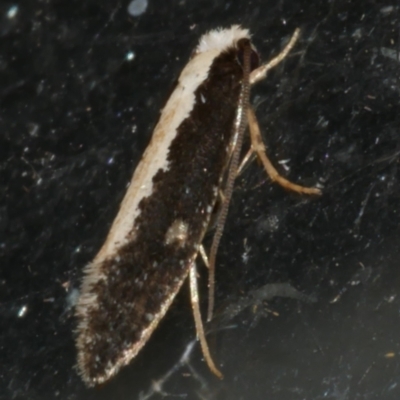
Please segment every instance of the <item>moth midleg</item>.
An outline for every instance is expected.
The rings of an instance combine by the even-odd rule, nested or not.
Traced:
[[[272,181],[277,183],[286,189],[299,193],[304,194],[311,194],[318,195],[322,193],[318,188],[306,187],[293,183],[288,180],[279,174],[269,159],[266,153],[266,148],[262,140],[259,125],[253,110],[250,106],[247,111],[247,115],[250,134],[251,140],[251,145],[254,152],[255,152],[262,163],[266,172],[269,176]]]
[[[196,329],[197,335],[199,339],[203,355],[206,362],[209,368],[218,378],[223,379],[223,375],[222,374],[215,365],[210,353],[210,352],[205,335],[204,328],[202,321],[200,309],[199,304],[199,297],[197,283],[197,276],[196,265],[195,260],[190,267],[189,277],[190,285],[191,302]]]

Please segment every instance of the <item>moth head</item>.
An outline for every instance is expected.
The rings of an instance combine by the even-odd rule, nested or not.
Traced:
[[[250,40],[250,35],[248,30],[243,28],[238,25],[233,25],[229,28],[219,28],[210,31],[203,35],[200,39],[199,43],[194,52],[194,55],[201,53],[210,51],[221,52],[233,47],[236,47],[238,42],[242,39]]]
[[[246,47],[250,47],[251,51],[250,56],[250,70],[252,71],[256,69],[260,64],[260,58],[258,53],[254,46],[252,44],[250,40],[246,38],[243,38],[238,40],[236,44],[237,50],[237,58],[239,63],[243,68],[244,60],[244,54]]]
[[[245,47],[250,46],[251,48],[251,71],[258,67],[260,62],[258,52],[252,44],[250,39],[251,37],[249,31],[237,25],[233,25],[229,28],[221,28],[209,31],[201,37],[198,45],[191,56],[193,57],[201,53],[209,52],[220,53],[229,50],[233,48],[237,49],[237,59],[240,65],[243,65],[244,53]]]

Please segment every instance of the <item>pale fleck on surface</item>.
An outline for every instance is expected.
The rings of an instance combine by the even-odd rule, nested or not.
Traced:
[[[136,17],[142,15],[146,10],[148,5],[148,1],[146,0],[134,0],[130,2],[127,9],[128,12],[131,16]]]
[[[174,243],[177,243],[180,247],[183,246],[187,238],[188,232],[188,224],[180,219],[175,221],[172,224],[169,228],[165,236],[165,243],[166,245],[170,245]]]
[[[18,5],[14,5],[10,7],[7,12],[7,16],[10,20],[11,19],[15,18],[18,13],[19,9]]]
[[[28,308],[26,305],[24,305],[19,309],[17,314],[19,318],[21,318],[25,316],[27,312]]]

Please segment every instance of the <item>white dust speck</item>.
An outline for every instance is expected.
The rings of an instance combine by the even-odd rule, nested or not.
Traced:
[[[39,125],[35,123],[28,123],[27,127],[28,129],[28,133],[33,137],[38,137]]]
[[[392,59],[396,61],[400,61],[400,55],[399,55],[397,50],[384,47],[382,47],[381,50],[381,54],[385,57],[391,58]]]
[[[380,10],[381,14],[387,15],[393,12],[394,11],[394,7],[393,5],[389,5],[389,6],[382,7]]]
[[[25,316],[28,309],[29,308],[25,305],[24,305],[19,309],[17,314],[19,318],[21,318]]]
[[[129,51],[125,56],[126,61],[132,61],[135,57],[136,56],[134,52],[133,51]]]
[[[134,17],[136,17],[142,15],[146,10],[148,5],[148,1],[146,0],[132,0],[128,6],[127,10],[130,15]]]
[[[150,313],[146,313],[145,316],[146,320],[150,322],[153,321],[154,317],[154,315]]]
[[[278,163],[286,170],[284,171],[289,171],[290,169],[289,165],[288,164],[290,163],[290,159],[285,159],[283,160],[279,160]]]
[[[73,289],[69,291],[66,297],[67,309],[68,310],[69,310],[75,307],[78,301],[80,293],[78,289],[74,288]]]
[[[14,5],[10,7],[7,12],[7,16],[9,19],[13,19],[18,13],[18,9],[19,10],[17,5]]]

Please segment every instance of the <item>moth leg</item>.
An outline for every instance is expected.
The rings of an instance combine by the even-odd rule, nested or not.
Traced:
[[[242,160],[241,163],[238,168],[237,175],[238,176],[239,176],[244,168],[251,162],[252,162],[255,156],[254,150],[251,148],[250,148]]]
[[[261,80],[265,79],[268,71],[273,68],[281,62],[288,54],[294,46],[300,34],[300,30],[298,27],[294,32],[290,40],[282,51],[275,57],[267,63],[262,65],[254,70],[250,73],[249,82],[251,86]],[[242,161],[238,169],[238,176],[245,166],[253,159],[254,155],[253,149],[249,149],[246,155]]]
[[[201,244],[199,248],[199,251],[202,259],[207,268],[209,268],[209,262],[208,257],[205,250],[203,245]]]
[[[269,176],[272,181],[277,183],[286,189],[291,190],[298,193],[305,194],[310,194],[319,195],[322,193],[318,188],[306,187],[293,183],[289,181],[278,173],[278,172],[272,164],[268,157],[266,153],[266,148],[262,140],[259,126],[253,109],[249,106],[247,113],[252,146],[252,148],[256,153],[263,165],[265,170]]]
[[[211,372],[215,374],[218,378],[222,379],[223,377],[222,373],[218,369],[215,365],[210,353],[204,331],[204,327],[202,321],[199,304],[199,297],[197,285],[197,276],[196,265],[194,261],[190,268],[189,276],[190,284],[191,301],[193,313],[196,329],[197,335],[199,339],[203,355],[206,362]]]
[[[281,62],[288,54],[294,46],[300,34],[300,30],[298,27],[294,32],[290,40],[282,51],[275,57],[266,64],[264,64],[254,70],[250,74],[250,79],[249,77],[250,86],[265,78],[269,70],[273,68]]]

